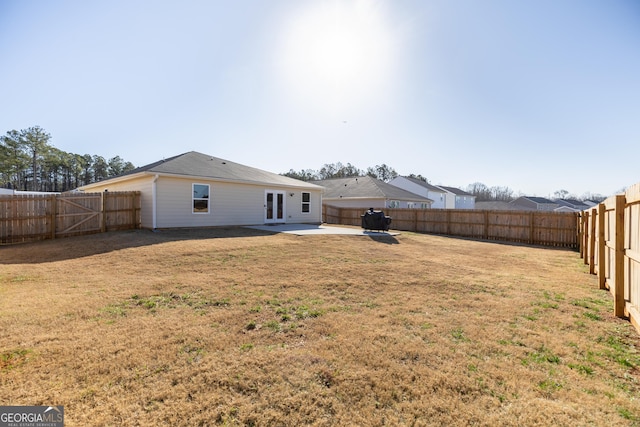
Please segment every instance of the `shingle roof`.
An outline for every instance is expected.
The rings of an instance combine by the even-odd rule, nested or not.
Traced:
[[[458,188],[445,186],[439,185],[438,187],[445,190],[450,192],[456,195],[463,196],[473,196],[473,194],[464,191]]]
[[[325,188],[323,199],[342,198],[373,198],[402,200],[422,202],[432,201],[432,200],[414,193],[405,190],[369,176],[363,176],[359,177],[339,178],[315,181],[312,182]]]
[[[433,192],[437,192],[442,193],[443,189],[430,184],[426,182],[416,178],[405,176],[402,177]]]
[[[539,204],[558,204],[548,199],[541,197],[524,196],[524,198]]]
[[[508,202],[502,201],[479,201],[481,202],[476,201],[474,208],[477,210],[511,210],[515,211],[522,210],[535,210],[534,208],[518,205],[514,205]]]
[[[130,175],[144,172],[199,177],[227,181],[301,187],[317,188],[316,185],[270,172],[193,151],[191,151],[137,168],[122,176]]]

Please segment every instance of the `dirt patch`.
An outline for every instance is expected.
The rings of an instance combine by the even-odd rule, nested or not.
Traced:
[[[610,294],[598,290],[596,281],[575,251],[536,248],[405,233],[388,240],[358,236],[274,234],[257,230],[233,228],[152,232],[136,230],[0,248],[0,405],[64,405],[68,425],[341,425],[630,425],[640,423],[639,383],[640,341],[629,323],[613,317]]]

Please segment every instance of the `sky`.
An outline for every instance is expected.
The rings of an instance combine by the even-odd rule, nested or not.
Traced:
[[[640,181],[640,2],[634,0],[391,0],[374,1],[326,0],[179,0],[44,1],[0,0],[0,133],[39,126],[52,135],[50,144],[65,152],[123,158],[138,167],[191,150],[277,173],[321,168],[326,164],[349,163],[363,170],[385,164],[401,175],[422,175],[432,183],[465,189],[474,183],[511,188],[515,195],[550,197],[562,189],[578,197],[593,194],[610,196]]]

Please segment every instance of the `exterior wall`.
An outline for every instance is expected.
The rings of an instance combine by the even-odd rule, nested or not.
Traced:
[[[457,196],[459,195],[455,196],[455,208],[458,209],[474,209],[475,207],[475,197],[471,196]]]
[[[450,192],[445,192],[445,209],[455,209],[456,207],[456,195]]]
[[[89,193],[94,192],[102,192],[106,190],[111,191],[140,191],[141,193],[140,199],[141,207],[141,227],[146,228],[153,228],[153,210],[152,185],[153,177],[149,176],[144,176],[142,177],[122,182],[100,184],[100,182],[93,184],[90,189],[85,191]]]
[[[394,186],[428,198],[428,189],[420,185],[401,176],[399,176],[387,182]]]
[[[189,179],[163,176],[159,176],[156,182],[156,228],[171,228],[209,226],[227,226],[263,224],[265,220],[265,189],[284,192],[285,222],[320,224],[322,216],[321,191],[313,189],[296,189],[271,187],[243,184],[226,183],[194,177]],[[141,227],[153,229],[153,176],[145,176],[140,178],[105,185],[93,184],[86,192],[117,191],[141,191]],[[193,213],[192,184],[208,184],[210,190],[209,213]],[[310,193],[310,213],[302,213],[302,191]]]
[[[390,205],[393,200],[399,202],[399,205],[394,208],[401,208],[405,209],[410,208],[410,204],[413,203],[412,209],[422,209],[421,204],[424,202],[413,202],[404,200],[386,199],[349,198],[345,198],[341,199],[326,199],[322,201],[328,205],[339,207],[354,208],[361,208],[366,209],[370,208],[379,209],[388,209],[392,208]]]
[[[212,226],[245,225],[263,224],[265,220],[265,190],[283,191],[285,195],[284,202],[285,222],[321,223],[321,195],[320,190],[307,190],[271,187],[244,184],[228,183],[196,178],[188,179],[161,176],[157,183],[157,228]],[[210,186],[209,213],[192,213],[192,184],[206,184]],[[311,196],[310,213],[302,213],[301,198],[302,191],[309,192]]]
[[[431,208],[436,209],[445,209],[446,207],[446,199],[447,201],[446,193],[442,192],[428,191],[427,197],[433,201]]]
[[[405,178],[406,177],[398,176],[390,181],[388,183],[397,187],[432,200],[434,200],[430,208],[435,209],[445,209],[445,192],[436,192]]]

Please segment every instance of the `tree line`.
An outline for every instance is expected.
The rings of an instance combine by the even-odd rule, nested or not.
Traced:
[[[365,170],[360,169],[349,163],[345,165],[340,162],[335,163],[326,164],[318,170],[309,169],[305,169],[298,171],[291,169],[287,172],[281,175],[304,181],[311,181],[341,178],[368,176],[387,182],[397,177],[398,173],[391,167],[385,164],[369,167]],[[425,182],[428,180],[420,175],[411,174],[410,177],[419,179]]]
[[[367,175],[383,181],[387,182],[398,176],[398,174],[395,169],[385,164],[369,167],[365,170],[360,169],[349,163],[345,165],[340,162],[335,163],[326,164],[318,170],[309,169],[305,169],[298,171],[292,169],[282,175],[305,181],[310,181],[363,176]],[[516,194],[511,188],[504,186],[494,186],[490,187],[480,182],[475,182],[467,186],[465,191],[476,197],[476,201],[498,201],[509,202],[514,200],[523,194]],[[558,190],[554,192],[554,198],[559,199],[591,200],[598,201],[603,201],[605,197],[598,194],[586,193],[579,197],[572,194],[565,190]],[[427,178],[419,174],[412,174],[407,177],[414,178],[429,183]]]
[[[55,147],[50,144],[51,135],[37,125],[20,131],[12,130],[0,137],[0,187],[24,191],[35,191],[62,192],[71,190],[84,185],[120,175],[136,168],[131,162],[127,162],[118,156],[108,159],[98,155],[68,153]]]

